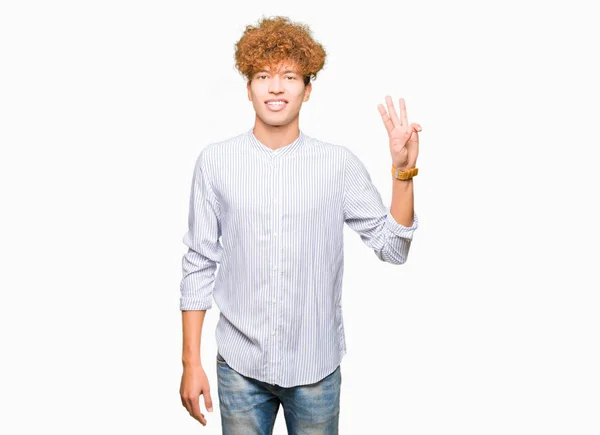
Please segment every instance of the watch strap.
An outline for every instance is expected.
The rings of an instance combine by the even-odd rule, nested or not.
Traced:
[[[406,180],[412,178],[418,174],[418,168],[414,167],[406,170],[405,171],[401,171],[392,165],[392,175],[397,179],[402,180]]]

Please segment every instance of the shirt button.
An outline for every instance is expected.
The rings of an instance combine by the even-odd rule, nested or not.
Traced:
[[[273,337],[276,333],[276,331],[273,331],[272,333]]]
[[[276,298],[273,298],[272,301],[274,304],[276,302]]]
[[[274,235],[276,238],[278,233],[276,232],[275,232]]]

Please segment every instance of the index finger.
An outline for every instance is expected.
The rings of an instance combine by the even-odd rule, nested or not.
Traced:
[[[400,98],[399,104],[400,108],[401,116],[403,125],[408,127],[408,123],[406,106],[404,98]]]
[[[192,400],[191,406],[192,404],[192,416],[205,426],[207,422],[204,416],[205,415],[201,413],[199,403],[199,397],[197,397]]]

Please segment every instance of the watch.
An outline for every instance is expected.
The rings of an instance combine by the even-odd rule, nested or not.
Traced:
[[[418,168],[414,167],[406,170],[405,171],[401,171],[392,165],[392,175],[397,179],[402,180],[406,180],[411,178],[417,175],[418,173]]]

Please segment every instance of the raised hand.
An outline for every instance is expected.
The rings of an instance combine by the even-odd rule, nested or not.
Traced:
[[[405,102],[403,98],[399,98],[400,115],[400,119],[397,114],[391,96],[386,96],[387,111],[383,104],[378,104],[378,109],[389,137],[390,152],[393,166],[403,171],[407,169],[415,167],[418,154],[418,145],[419,143],[418,132],[422,130],[421,126],[416,123],[408,124],[407,114]]]

